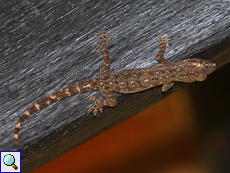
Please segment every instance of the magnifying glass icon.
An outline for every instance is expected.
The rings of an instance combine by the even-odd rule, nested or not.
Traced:
[[[16,171],[18,168],[14,163],[15,163],[15,159],[13,155],[9,154],[8,154],[4,156],[3,160],[4,164],[8,166],[12,166]]]

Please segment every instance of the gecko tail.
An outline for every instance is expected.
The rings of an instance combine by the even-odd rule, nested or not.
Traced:
[[[53,94],[51,94],[37,103],[35,104],[31,107],[24,113],[22,115],[19,119],[15,126],[14,135],[15,142],[17,146],[21,145],[19,143],[18,134],[22,124],[26,119],[28,117],[35,112],[49,105],[54,102],[62,99],[66,97],[80,93],[82,91],[79,86],[79,83],[77,83],[65,88],[58,91]]]

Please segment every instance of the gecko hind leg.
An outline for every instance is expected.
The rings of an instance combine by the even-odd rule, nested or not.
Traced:
[[[104,106],[113,107],[117,106],[116,105],[116,99],[112,91],[101,91],[101,93],[104,97],[106,99],[96,99],[95,97],[91,96],[88,97],[96,103],[91,107],[90,108],[89,107],[88,114],[94,110],[94,115],[96,115],[98,111],[102,112]]]
[[[108,32],[106,35],[106,33],[104,30],[102,31],[103,37],[99,36],[101,35],[95,34],[96,37],[100,39],[101,42],[99,46],[97,46],[96,50],[98,51],[102,46],[103,48],[103,52],[104,56],[102,64],[100,69],[99,76],[103,76],[105,77],[109,75],[110,75],[111,71],[110,73],[110,60],[109,53],[107,45],[108,40],[110,40],[109,37],[110,34]]]
[[[98,51],[102,46],[103,48],[103,52],[104,56],[102,64],[98,77],[99,78],[103,79],[108,78],[111,72],[110,71],[110,60],[109,53],[107,45],[107,43],[109,39],[109,33],[106,34],[104,30],[102,31],[103,37],[97,34],[95,34],[96,37],[100,39],[101,42],[99,46],[97,46],[96,50]],[[113,107],[116,106],[116,99],[112,91],[100,91],[102,95],[103,95],[105,99],[97,99],[92,96],[89,96],[89,98],[95,102],[94,106],[90,107],[88,111],[88,114],[94,110],[94,115],[96,115],[98,111],[102,112],[102,108],[105,106]]]
[[[95,50],[97,51],[101,50],[100,49],[103,45],[103,43],[106,43],[110,40],[109,35],[111,34],[107,33],[107,35],[104,30],[102,32],[103,36],[102,38],[99,34],[95,34],[95,37],[99,38],[101,42],[96,48]]]

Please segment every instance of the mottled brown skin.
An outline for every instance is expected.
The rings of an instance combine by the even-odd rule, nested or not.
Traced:
[[[165,50],[168,45],[167,43],[168,41],[163,38],[159,38],[158,42],[160,49],[156,57],[156,59],[160,64],[151,67],[134,69],[126,70],[121,71],[111,75],[110,68],[110,59],[108,50],[107,45],[109,38],[109,34],[107,34],[103,30],[103,37],[97,34],[94,35],[100,39],[101,43],[96,49],[98,52],[102,46],[103,49],[104,57],[100,70],[99,74],[96,78],[84,81],[79,82],[54,93],[48,96],[37,103],[26,111],[20,118],[17,123],[15,127],[14,136],[17,147],[19,144],[18,133],[22,123],[33,113],[50,104],[54,102],[62,99],[76,94],[93,90],[99,90],[105,99],[97,99],[92,96],[88,97],[95,102],[94,106],[89,108],[88,113],[94,111],[94,115],[97,115],[98,109],[101,113],[104,106],[115,107],[116,105],[116,99],[113,92],[126,93],[134,93],[142,91],[163,84],[162,91],[166,91],[170,89],[176,81],[187,82],[202,81],[206,79],[207,75],[213,72],[216,68],[216,64],[212,62],[207,60],[197,59],[189,59],[181,61],[176,63],[172,63],[165,59],[164,56]]]

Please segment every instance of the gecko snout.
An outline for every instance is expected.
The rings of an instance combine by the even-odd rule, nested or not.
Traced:
[[[204,67],[206,71],[207,75],[211,73],[217,69],[217,64],[212,61],[208,60],[202,60],[204,61],[203,64],[204,62]]]

